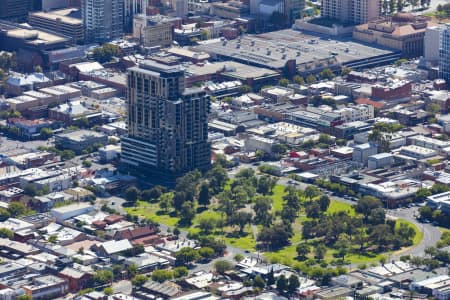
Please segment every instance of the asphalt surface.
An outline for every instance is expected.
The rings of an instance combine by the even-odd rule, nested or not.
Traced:
[[[402,255],[423,256],[425,248],[431,246],[435,246],[441,237],[441,231],[435,226],[431,224],[427,223],[421,223],[416,220],[415,216],[419,216],[418,207],[414,207],[410,208],[402,208],[394,210],[388,210],[387,215],[392,217],[404,219],[416,225],[423,234],[423,239],[418,245],[404,249],[392,255],[392,258],[397,259]]]
[[[0,153],[5,153],[19,149],[34,150],[41,146],[49,147],[54,145],[52,141],[52,139],[48,140],[23,141],[22,141],[11,139],[5,136],[0,136]]]

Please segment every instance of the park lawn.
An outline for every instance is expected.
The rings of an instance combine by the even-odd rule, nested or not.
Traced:
[[[203,212],[196,214],[196,215],[192,222],[193,224],[193,226],[197,226],[199,222],[200,219],[205,218],[211,218],[215,220],[219,220],[222,219],[222,215],[218,212],[209,210],[204,210]]]
[[[265,252],[264,255],[269,261],[274,262],[278,262],[287,265],[293,266],[297,262],[295,259],[297,256],[296,248],[298,244],[302,242],[301,227],[301,222],[304,217],[300,216],[293,225],[294,235],[291,239],[291,245],[275,251]]]
[[[296,259],[297,255],[296,248],[297,244],[302,243],[301,229],[301,225],[305,220],[311,220],[301,213],[294,224],[294,235],[289,246],[273,251],[265,252],[264,255],[269,261],[277,262],[292,266],[299,262]],[[354,216],[355,214],[354,208],[349,204],[331,199],[330,205],[326,214],[330,214],[342,211],[347,211],[350,215]],[[349,253],[345,259],[355,264],[377,261],[384,255],[381,254],[372,256],[355,253]],[[325,257],[325,261],[328,263],[336,259],[333,255],[336,250],[328,248]],[[308,256],[313,259],[313,253]],[[313,252],[313,247],[311,247],[311,252]]]
[[[343,211],[347,211],[351,217],[355,215],[355,211],[353,207],[350,204],[339,201],[332,199],[331,198],[330,205],[327,210],[327,214],[331,214]]]
[[[402,223],[406,224],[410,226],[414,229],[415,233],[415,235],[413,239],[413,245],[411,246],[414,246],[418,244],[422,241],[423,237],[423,232],[414,224],[403,219],[398,219],[396,223],[396,227],[399,227]]]
[[[227,245],[246,250],[253,252],[255,251],[256,247],[256,239],[254,238],[252,229],[250,225],[247,225],[244,229],[244,231],[245,235],[241,236],[235,236],[237,237],[224,235],[223,238],[225,242]],[[235,230],[234,228],[233,231]]]
[[[450,229],[449,229],[442,227],[438,227],[438,230],[443,234],[447,232],[450,232]]]
[[[386,257],[389,253],[388,252],[380,253],[374,253],[369,251],[365,251],[365,253],[359,253],[354,247],[352,251],[345,255],[345,262],[350,262],[353,264],[362,264],[374,262],[378,262],[382,257]],[[328,250],[325,256],[325,260],[329,263],[334,260],[334,261],[338,261],[342,258],[337,258],[333,255],[336,254],[337,250],[328,248]]]
[[[273,194],[269,196],[273,199],[273,209],[276,211],[280,211],[282,210],[283,202],[283,197],[285,194],[285,187],[282,185],[277,185],[273,188],[272,193]]]
[[[169,226],[173,227],[177,225],[179,218],[177,217],[172,217],[167,214],[162,214],[160,211],[159,204],[155,203],[150,203],[142,201],[138,201],[135,207],[129,207],[125,208],[126,212],[132,215],[136,215],[143,218],[148,218],[157,223],[160,223]]]

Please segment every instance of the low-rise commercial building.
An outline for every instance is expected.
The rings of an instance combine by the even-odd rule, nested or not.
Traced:
[[[354,147],[354,150],[352,156],[353,161],[359,162],[363,164],[364,166],[367,165],[370,156],[377,154],[378,150],[376,145],[372,143],[366,143],[364,144],[358,145]]]
[[[419,160],[430,158],[435,156],[439,153],[434,150],[427,148],[422,147],[413,145],[409,145],[407,146],[402,146],[400,150],[400,154],[406,156]]]
[[[446,148],[450,147],[450,142],[448,141],[444,141],[433,138],[428,137],[421,135],[417,135],[410,137],[407,139],[410,144],[426,148],[437,151],[437,152],[441,152]]]
[[[51,86],[52,84],[51,80],[42,73],[34,73],[26,75],[20,74],[16,74],[9,76],[5,83],[5,90],[7,95],[12,96],[17,96],[22,95],[23,92],[32,90],[36,90],[42,88]]]
[[[7,122],[7,127],[13,127],[18,129],[18,137],[22,139],[29,140],[35,139],[40,137],[41,131],[44,128],[51,129],[56,128],[56,124],[51,121],[43,119],[31,120],[26,119],[22,118],[10,118]]]
[[[435,209],[438,209],[450,215],[450,192],[445,192],[443,193],[442,193],[430,196],[427,199],[427,205]]]
[[[87,130],[77,130],[79,131],[74,131],[55,135],[55,143],[57,147],[64,149],[68,149],[73,151],[77,153],[81,153],[82,151],[88,149],[86,148],[91,147],[95,144],[106,145],[108,141],[107,135],[93,131]]]
[[[368,157],[368,168],[371,169],[376,169],[381,168],[388,167],[394,163],[394,157],[392,154],[388,153],[380,153]]]
[[[68,284],[66,280],[52,275],[48,275],[44,276],[33,278],[31,284],[27,285],[23,287],[25,294],[33,299],[40,300],[44,299],[57,298],[66,294],[68,290]]]
[[[100,110],[86,105],[86,104],[83,98],[79,98],[78,100],[73,100],[63,104],[61,104],[56,107],[49,109],[49,118],[58,121],[64,122],[65,125],[69,126],[81,118],[86,118],[90,126],[102,123],[102,118],[103,114]]]
[[[83,214],[87,213],[94,210],[94,207],[88,203],[77,203],[69,205],[55,208],[54,208],[50,211],[51,215],[59,222],[62,222],[73,217]]]
[[[363,121],[369,120],[374,118],[374,107],[371,105],[362,104],[360,105],[354,105],[339,109],[333,111],[333,113],[339,114],[341,118],[347,123],[348,122]]]

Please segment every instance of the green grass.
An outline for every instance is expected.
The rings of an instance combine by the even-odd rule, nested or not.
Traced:
[[[269,252],[265,252],[264,255],[269,261],[277,262],[292,266],[297,262],[295,259],[297,256],[296,248],[297,244],[302,243],[301,227],[301,223],[305,216],[300,216],[296,221],[293,226],[294,235],[291,239],[291,245],[278,250]]]
[[[243,236],[232,237],[226,236],[222,236],[225,241],[227,245],[233,246],[238,248],[247,250],[253,252],[255,251],[256,247],[256,241],[254,238],[252,230],[250,226],[246,226],[245,231],[244,229],[245,235]]]
[[[264,255],[269,261],[274,261],[293,266],[298,263],[296,249],[297,244],[303,242],[301,234],[302,226],[302,222],[308,219],[304,214],[301,214],[293,225],[294,235],[291,240],[291,245],[275,251],[265,252]],[[227,227],[222,230],[216,229],[213,235],[218,238],[222,238],[228,245],[254,252],[257,244],[251,225],[247,225],[243,235],[238,235],[236,227]],[[180,218],[168,215],[161,212],[158,204],[138,201],[136,207],[124,208],[129,214],[138,216],[144,218],[149,218],[155,222],[167,225],[167,226],[176,227]],[[359,254],[356,249],[345,257],[345,262],[350,262],[354,264],[359,264],[379,261],[387,253],[373,254]],[[182,229],[192,233],[200,233],[198,226],[199,220],[204,217],[218,219],[222,218],[220,213],[210,208],[196,215],[190,227]],[[273,190],[273,194],[269,196],[273,199],[273,211],[282,211],[283,201],[283,197],[285,193],[285,187],[281,185],[276,185]],[[330,205],[327,211],[327,215],[345,210],[352,216],[356,215],[354,209],[350,204],[331,199]],[[398,220],[397,225],[399,227],[401,223],[405,223],[413,227],[416,233],[412,244],[417,245],[423,238],[423,234],[417,226],[405,220]],[[337,259],[332,255],[337,251],[329,248],[324,259],[328,263]],[[226,188],[230,189],[231,181],[229,181]],[[313,259],[313,253],[308,256]]]
[[[413,246],[417,245],[418,244],[422,241],[423,237],[423,232],[414,224],[403,219],[398,219],[396,223],[396,227],[398,227],[401,225],[399,224],[404,224],[408,225],[414,229],[415,233],[415,235],[413,239]]]
[[[442,227],[438,227],[438,229],[442,234],[446,232],[450,232],[450,229],[449,229]]]
[[[164,214],[161,212],[158,204],[150,203],[142,201],[138,201],[135,207],[125,208],[126,212],[132,215],[136,215],[143,218],[149,218],[153,221],[157,223],[161,223],[170,226],[176,226],[179,220],[179,217],[171,217],[170,215]]]
[[[280,211],[282,210],[283,202],[283,197],[285,194],[285,187],[282,185],[276,185],[273,190],[273,194],[269,196],[271,196],[273,200],[273,209],[276,211]]]
[[[353,207],[349,204],[332,199],[331,200],[330,205],[327,211],[327,214],[332,214],[338,212],[344,211],[348,212],[350,216],[354,216],[355,215],[355,211]]]

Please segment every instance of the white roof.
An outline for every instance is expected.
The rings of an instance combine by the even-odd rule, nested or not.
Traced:
[[[104,68],[100,63],[96,62],[84,62],[82,63],[74,64],[69,67],[74,67],[78,69],[79,71],[83,73],[87,73],[95,71],[104,69]]]
[[[112,254],[120,252],[133,248],[133,247],[130,242],[126,239],[118,241],[116,241],[114,240],[105,242],[100,245],[104,249],[107,254]]]

